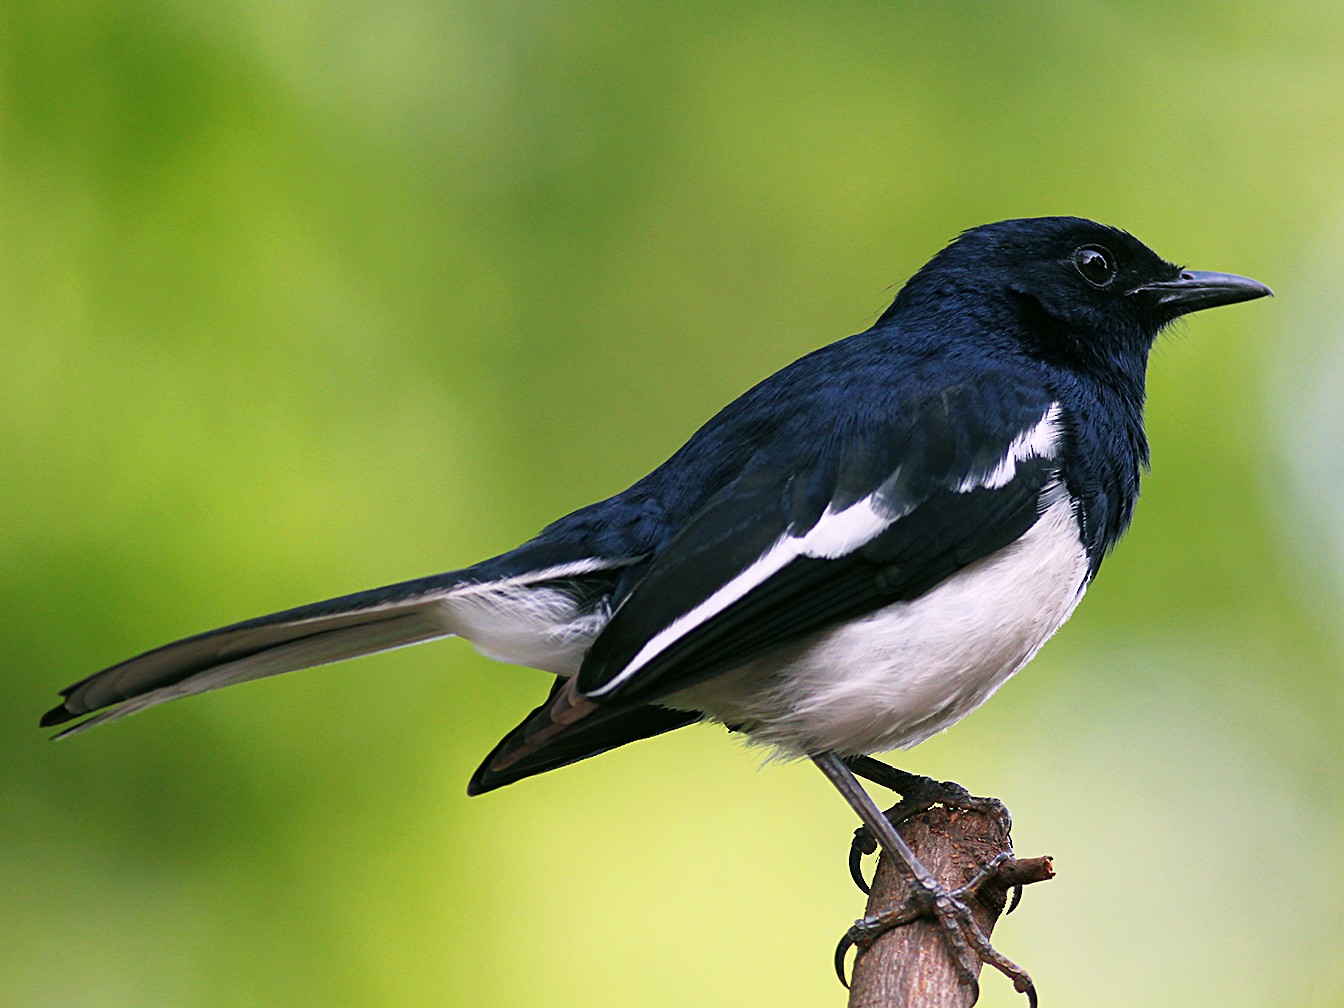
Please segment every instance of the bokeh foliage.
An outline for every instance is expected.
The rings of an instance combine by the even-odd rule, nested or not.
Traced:
[[[468,803],[461,788],[479,756],[537,700],[544,676],[497,666],[450,642],[187,701],[53,747],[33,725],[60,685],[175,636],[291,604],[461,565],[510,546],[562,512],[619,489],[659,461],[720,404],[809,348],[867,326],[903,278],[961,228],[1000,217],[1073,212],[1129,228],[1169,258],[1264,279],[1280,298],[1196,317],[1156,353],[1149,395],[1155,463],[1134,529],[1068,628],[981,713],[901,760],[1010,802],[1021,852],[1055,854],[1062,874],[1000,928],[1000,947],[1034,971],[1049,1005],[1341,1005],[1341,660],[1344,306],[1336,271],[1344,230],[1344,9],[1335,4],[1116,3],[405,4],[7,0],[0,8],[0,292],[3,728],[0,732],[0,1004],[21,1006],[840,1005],[828,962],[833,940],[862,905],[844,876],[850,814],[809,767],[767,766],[715,729],[689,730]],[[988,980],[983,1004],[1017,1004],[1006,985]]]

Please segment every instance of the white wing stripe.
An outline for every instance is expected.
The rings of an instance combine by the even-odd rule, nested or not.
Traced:
[[[875,493],[838,512],[828,508],[819,521],[801,537],[784,534],[750,566],[731,579],[710,596],[650,638],[630,662],[610,681],[587,695],[600,697],[628,679],[677,640],[742,598],[799,556],[827,559],[835,559],[852,552],[881,533],[903,514],[883,515],[874,508]]]
[[[599,698],[627,680],[656,656],[695,627],[721,612],[777,572],[798,555],[797,544],[802,541],[786,535],[778,540],[752,565],[731,579],[709,597],[650,638],[630,662],[606,684],[586,695]]]
[[[1016,474],[1017,465],[1032,458],[1052,458],[1056,452],[1062,432],[1060,421],[1060,403],[1054,402],[1039,422],[1021,433],[1010,443],[1003,459],[986,476],[971,475],[962,480],[956,488],[960,494],[979,489],[999,489],[1011,482]]]

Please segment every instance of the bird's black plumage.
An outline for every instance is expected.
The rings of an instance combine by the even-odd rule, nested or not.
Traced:
[[[1130,521],[1148,453],[1142,415],[1148,351],[1161,328],[1185,312],[1262,296],[1269,290],[1242,277],[1182,271],[1126,233],[1076,217],[1007,220],[967,231],[912,277],[871,329],[804,356],[726,406],[662,465],[627,490],[562,518],[513,551],[462,570],[351,595],[211,631],[136,657],[72,685],[41,723],[54,726],[93,713],[71,731],[181,695],[436,637],[465,635],[489,654],[557,673],[551,694],[486,759],[469,788],[482,791],[710,716],[800,753],[823,747],[856,753],[873,743],[908,744],[965,713],[1021,664],[1064,618]],[[908,697],[891,638],[938,639],[928,621],[965,620],[975,578],[992,574],[1000,596],[1013,571],[1038,569],[1043,585],[1020,584],[1024,599],[1013,633],[977,627],[979,651],[939,653],[922,675],[950,677],[945,698],[926,683]],[[845,669],[818,670],[843,647],[858,655],[869,627],[889,668],[870,709],[846,693]],[[1032,624],[1028,596],[1039,590],[1052,617]],[[832,723],[816,728],[807,719],[827,705]]]
[[[583,694],[598,692],[628,664],[645,643],[676,616],[693,608],[786,535],[798,536],[817,526],[828,508],[838,513],[872,495],[894,520],[888,530],[856,550],[836,558],[796,557],[763,585],[641,670],[628,689],[603,693],[614,699],[628,692],[653,698],[751,659],[839,620],[858,616],[893,600],[912,597],[956,570],[1017,538],[1035,519],[1035,499],[1053,473],[1041,465],[1001,489],[956,493],[959,483],[990,472],[1007,451],[1011,436],[1047,414],[1051,401],[1039,391],[991,374],[975,380],[954,372],[932,379],[940,393],[915,392],[903,409],[879,417],[831,407],[829,414],[812,414],[803,403],[802,415],[822,417],[815,431],[799,431],[775,457],[758,461],[709,502],[658,554],[658,560],[618,610],[587,654],[576,683]],[[850,363],[842,401],[853,403],[878,391],[887,369],[880,355],[869,369]]]

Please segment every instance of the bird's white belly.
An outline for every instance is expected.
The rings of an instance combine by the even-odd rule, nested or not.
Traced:
[[[775,746],[793,756],[832,750],[848,756],[911,746],[958,721],[983,702],[1024,665],[1071,614],[1086,588],[1088,563],[1068,496],[1059,490],[1036,524],[1017,542],[966,567],[919,598],[896,603],[863,618],[818,633],[669,699],[672,706],[702,710],[713,719],[744,728],[753,742]]]

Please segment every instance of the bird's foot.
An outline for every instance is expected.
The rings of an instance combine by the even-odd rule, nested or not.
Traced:
[[[1009,853],[1001,852],[963,886],[949,891],[935,885],[927,887],[916,885],[909,899],[901,906],[858,920],[841,939],[835,953],[836,969],[842,983],[848,984],[845,977],[844,960],[851,947],[860,955],[885,933],[923,918],[933,918],[951,946],[953,960],[959,979],[973,990],[971,1004],[978,1000],[978,966],[984,963],[997,969],[1012,981],[1015,989],[1027,996],[1030,1008],[1037,1008],[1037,997],[1033,982],[1027,972],[997,951],[974,919],[966,901],[975,897],[984,886],[999,875],[1001,868],[1013,860]]]
[[[925,776],[909,773],[867,756],[845,760],[855,774],[901,795],[901,800],[883,813],[890,823],[897,825],[937,805],[947,808],[977,812],[1003,821],[1011,828],[1011,819],[1005,806],[997,798],[973,796],[963,786],[951,781],[937,781]],[[865,825],[855,830],[849,854],[850,875],[860,890],[869,894],[870,886],[863,876],[862,858],[879,850],[877,840]],[[1020,898],[1021,888],[1017,886],[1008,911],[1012,912]]]

